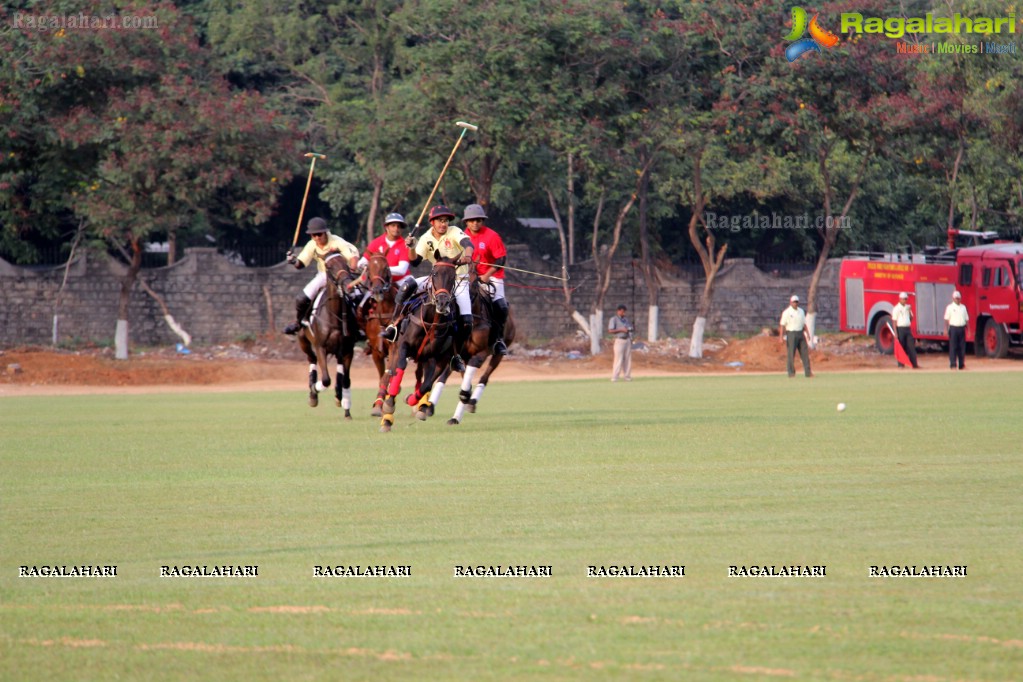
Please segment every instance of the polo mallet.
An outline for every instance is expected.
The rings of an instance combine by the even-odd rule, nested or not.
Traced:
[[[455,124],[463,129],[456,142],[435,184],[409,237],[414,238],[421,228],[421,222],[424,217],[435,194],[461,142],[467,131],[471,130],[475,132],[478,130],[478,126],[463,121],[459,121]]]
[[[304,157],[312,159],[304,195],[292,244],[292,248],[297,244],[309,192],[317,159],[326,159],[325,154],[313,153],[305,153]]]

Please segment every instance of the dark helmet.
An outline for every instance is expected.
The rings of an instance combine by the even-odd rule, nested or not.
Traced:
[[[408,226],[403,216],[399,213],[394,212],[387,215],[384,221],[385,226],[392,223],[400,223],[404,227]]]
[[[429,220],[433,220],[442,217],[447,217],[453,220],[456,216],[450,209],[443,205],[439,205],[430,210]]]
[[[310,235],[328,232],[327,222],[322,218],[316,217],[308,220],[306,233]]]

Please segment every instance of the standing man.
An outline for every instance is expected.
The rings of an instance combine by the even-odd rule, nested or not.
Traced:
[[[806,378],[813,377],[810,364],[808,346],[805,330],[805,313],[799,306],[799,298],[796,294],[790,297],[790,306],[784,310],[781,316],[779,328],[780,341],[787,346],[787,373],[790,378],[795,375],[794,359],[797,349],[799,353]]]
[[[955,370],[958,364],[959,371],[965,369],[966,327],[969,321],[969,316],[966,308],[961,302],[961,293],[956,289],[953,294],[952,302],[947,306],[944,314],[945,332],[949,340],[949,355],[950,369]]]
[[[303,322],[310,312],[316,295],[326,286],[326,271],[323,259],[332,251],[338,251],[346,260],[350,270],[355,273],[357,260],[359,255],[356,247],[340,237],[330,233],[325,220],[319,217],[313,217],[307,224],[306,233],[312,237],[296,257],[290,248],[285,259],[297,269],[304,269],[315,259],[318,272],[303,290],[302,294],[296,298],[296,321],[283,330],[285,334],[294,335],[300,330]]]
[[[452,370],[465,372],[465,365],[460,355],[462,347],[471,334],[473,321],[468,283],[469,265],[474,251],[471,240],[459,228],[448,225],[456,215],[446,207],[439,205],[431,209],[429,216],[430,230],[417,240],[410,235],[405,241],[411,266],[418,266],[424,259],[436,263],[435,252],[445,258],[457,258],[456,281],[453,293],[460,317],[454,340],[455,352],[451,361]],[[387,340],[395,341],[398,333],[396,324],[402,314],[404,303],[414,292],[423,291],[431,276],[427,275],[414,280],[416,287],[408,287],[408,281],[399,290],[394,314],[391,322],[382,334]]]
[[[391,271],[392,281],[400,287],[407,280],[415,280],[409,273],[410,265],[408,250],[401,235],[408,224],[400,213],[391,213],[386,216],[384,223],[384,233],[380,235],[370,242],[357,264],[359,269],[365,268],[371,255],[375,253],[383,254],[387,259]]]
[[[479,279],[492,287],[493,319],[494,332],[497,338],[493,348],[495,356],[506,356],[507,350],[503,335],[508,315],[508,305],[505,298],[504,283],[504,267],[494,267],[505,265],[507,252],[504,242],[498,233],[483,224],[487,217],[482,206],[477,204],[470,204],[464,210],[463,223],[474,248],[474,255],[478,261],[477,272]]]
[[[626,316],[627,309],[625,305],[619,305],[616,310],[616,316],[609,321],[608,332],[615,336],[613,348],[614,355],[612,376],[611,381],[615,383],[620,375],[627,381],[631,381],[631,358],[633,326]]]
[[[913,316],[912,308],[908,304],[908,292],[900,292],[899,297],[899,303],[893,308],[892,318],[896,326],[898,342],[904,349],[914,369],[918,369],[917,357],[915,349],[915,343],[911,327]],[[897,363],[900,368],[904,367],[903,362]]]

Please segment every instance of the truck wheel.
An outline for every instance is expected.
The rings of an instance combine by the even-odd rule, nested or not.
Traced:
[[[875,326],[875,344],[878,352],[884,355],[890,355],[894,353],[895,338],[890,328],[891,318],[889,314],[884,314],[879,317]]]
[[[1008,353],[1009,339],[1004,327],[993,319],[988,319],[983,330],[983,346],[986,356],[994,358],[1005,358]]]

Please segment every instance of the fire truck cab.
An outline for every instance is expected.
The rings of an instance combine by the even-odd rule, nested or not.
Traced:
[[[944,312],[955,290],[959,290],[970,317],[966,337],[978,356],[1005,357],[1010,345],[1021,344],[1021,320],[1023,316],[1023,243],[994,243],[922,254],[854,254],[842,261],[839,278],[840,326],[842,331],[874,335],[878,351],[889,354],[894,350],[894,339],[890,327],[891,313],[900,292],[907,292],[914,315],[912,326],[914,338],[948,342],[944,327]]]

